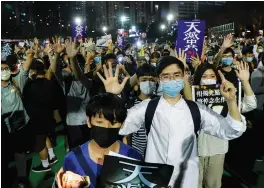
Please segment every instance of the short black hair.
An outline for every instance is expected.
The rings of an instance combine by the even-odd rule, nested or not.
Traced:
[[[243,48],[242,53],[244,55],[249,54],[247,53],[253,54],[253,46],[247,46]]]
[[[158,62],[156,71],[158,76],[159,75],[160,75],[161,72],[167,67],[173,64],[176,64],[182,71],[184,74],[184,65],[180,60],[175,57],[171,56],[163,56],[165,57],[161,57]]]
[[[217,79],[217,83],[220,83],[220,79],[217,69],[212,65],[208,63],[203,64],[199,65],[196,71],[195,70],[193,85],[200,85],[200,82],[204,73],[205,72],[209,69],[212,69],[213,70],[215,74]]]
[[[160,58],[160,54],[157,52],[153,52],[151,55],[151,59],[157,58],[158,60]]]
[[[226,54],[231,52],[232,53],[232,57],[236,56],[235,55],[234,50],[231,48],[227,48],[224,52],[223,54]]]
[[[6,64],[10,67],[12,67],[18,63],[18,59],[17,55],[13,54],[9,55],[8,55],[6,59]]]
[[[45,66],[41,59],[35,59],[37,58],[33,59],[31,67],[31,69],[35,71],[37,75],[45,75],[46,71],[45,70]]]
[[[116,95],[109,93],[102,93],[104,94],[97,95],[92,98],[89,102],[86,108],[86,114],[89,119],[91,119],[91,117],[97,115],[95,114],[103,115],[105,119],[109,121],[113,124],[116,122],[123,123],[125,120],[127,116],[127,110],[126,110],[124,101],[119,97]]]
[[[156,71],[155,67],[149,64],[143,64],[142,66],[137,69],[136,74],[138,78],[142,76],[151,76],[156,77]]]
[[[111,53],[112,54],[107,54],[103,56],[102,57],[102,65],[106,64],[106,62],[110,59],[112,59],[117,60],[117,56],[115,54]]]

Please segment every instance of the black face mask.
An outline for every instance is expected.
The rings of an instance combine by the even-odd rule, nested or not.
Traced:
[[[116,142],[119,138],[119,132],[120,128],[106,128],[92,125],[91,133],[91,137],[99,146],[103,148],[107,148],[109,147]]]

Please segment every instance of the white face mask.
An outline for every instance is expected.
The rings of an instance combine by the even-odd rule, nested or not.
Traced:
[[[263,49],[258,49],[258,53],[262,53],[263,51]]]
[[[145,56],[145,59],[148,61],[151,59],[147,56]]]
[[[216,85],[216,80],[210,79],[201,79],[200,84],[201,85]]]
[[[156,63],[151,63],[152,66],[156,67]]]
[[[140,82],[140,88],[141,92],[145,94],[146,95],[152,95],[156,87],[156,83],[154,82],[148,81],[144,81],[146,82]]]
[[[11,75],[11,71],[9,70],[4,70],[2,71],[1,72],[1,80],[5,81],[9,80],[9,79]]]

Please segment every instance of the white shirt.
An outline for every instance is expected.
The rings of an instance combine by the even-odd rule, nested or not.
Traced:
[[[221,139],[211,135],[207,134],[202,130],[201,129],[198,139],[198,152],[199,156],[205,157],[206,156],[211,156],[219,154],[226,154],[228,151],[228,147],[229,145],[228,140]],[[242,101],[241,108],[242,113],[245,113],[253,110],[257,108],[257,101],[255,95],[249,96],[244,95],[244,97]]]
[[[182,98],[174,105],[169,104],[163,97],[161,97],[153,118],[152,125],[148,138],[148,142],[145,161],[149,162],[167,164],[174,166],[174,171],[170,181],[170,186],[179,185],[183,188],[194,188],[198,187],[198,175],[199,171],[198,164],[198,157],[196,137],[194,133],[194,126],[191,114],[189,108],[186,103]],[[225,139],[233,139],[239,137],[246,129],[245,117],[242,117],[242,122],[234,120],[229,115],[225,118],[219,115],[205,106],[197,103],[201,114],[201,128],[207,133]],[[144,101],[130,109],[128,112],[128,116],[122,128],[119,133],[121,135],[128,135],[139,130],[145,121],[145,112],[150,99]]]

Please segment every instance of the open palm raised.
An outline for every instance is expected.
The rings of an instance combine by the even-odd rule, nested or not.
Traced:
[[[117,65],[114,77],[113,75],[112,64],[111,62],[108,62],[109,67],[107,70],[106,65],[103,65],[104,72],[105,78],[98,72],[97,73],[98,76],[102,81],[105,87],[106,92],[108,92],[114,94],[120,94],[124,88],[126,83],[129,78],[130,77],[125,77],[121,84],[120,84],[118,79],[120,67],[120,65]]]

